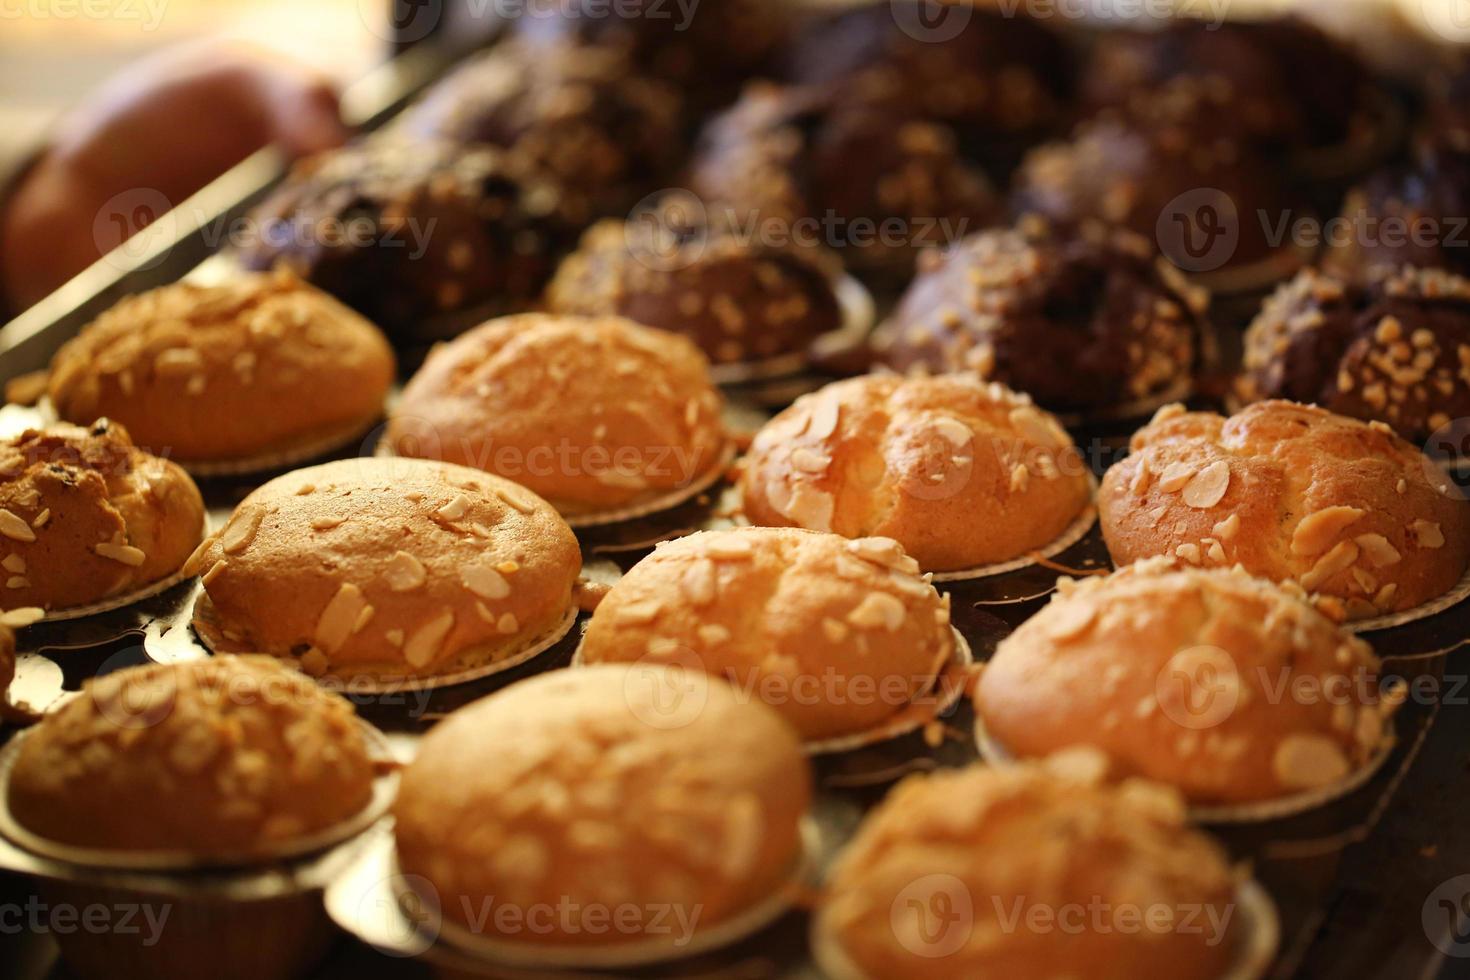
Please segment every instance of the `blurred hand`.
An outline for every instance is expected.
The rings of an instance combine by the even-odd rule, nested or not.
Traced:
[[[0,206],[0,288],[15,311],[31,305],[99,258],[119,237],[118,224],[98,215],[113,200],[178,203],[254,151],[273,142],[293,158],[339,145],[346,137],[334,88],[324,77],[275,53],[239,42],[213,41],[178,46],[137,62],[110,79],[59,123],[51,146]]]

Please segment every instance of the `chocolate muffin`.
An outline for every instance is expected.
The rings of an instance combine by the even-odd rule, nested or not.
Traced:
[[[1010,13],[956,3],[938,20],[921,0],[873,2],[822,19],[804,29],[787,54],[783,73],[792,83],[832,88],[844,104],[882,106],[895,113],[952,125],[967,156],[982,163],[999,180],[1017,163],[1025,150],[1054,131],[1066,113],[1076,75],[1071,52],[1061,38],[1022,10]]]
[[[246,267],[265,269],[281,261],[381,326],[395,343],[412,346],[447,337],[505,308],[523,308],[537,296],[554,267],[555,258],[574,234],[564,210],[564,191],[544,175],[523,176],[506,153],[488,146],[462,146],[449,143],[410,143],[378,137],[313,157],[297,165],[286,183],[252,213],[253,239],[238,251]]]
[[[1403,268],[1362,285],[1345,282],[1314,270],[1307,270],[1269,299],[1247,333],[1243,371],[1235,386],[1242,401],[1281,399],[1317,404],[1335,413],[1361,419],[1386,422],[1408,440],[1422,444],[1437,431],[1470,414],[1470,281],[1440,269]]]
[[[685,335],[696,343],[715,364],[741,364],[805,351],[817,337],[840,328],[843,316],[833,286],[841,265],[822,249],[768,245],[757,239],[739,235],[727,226],[702,222],[685,224],[677,211],[683,201],[678,196],[647,216],[601,222],[584,234],[579,249],[563,262],[548,288],[546,303],[551,312],[588,315],[619,315],[649,326]]]
[[[510,40],[468,61],[432,88],[398,120],[397,131],[410,138],[444,139],[460,143],[487,143],[505,148],[522,173],[545,173],[559,182],[567,194],[563,212],[580,223],[602,216],[626,213],[639,198],[665,185],[678,161],[682,140],[680,95],[669,85],[638,75],[622,52],[611,48],[586,48],[549,44],[533,48]]]
[[[1186,385],[1207,347],[1206,294],[1192,287],[1140,237],[1091,224],[1075,233],[1053,231],[1040,222],[1024,221],[1016,228],[982,232],[947,250],[923,253],[918,275],[875,341],[880,362],[900,371],[971,371],[1030,395],[1045,408],[1061,411],[1109,409],[1140,400],[1148,400]]]
[[[724,214],[738,226],[839,248],[851,268],[880,276],[907,276],[915,248],[947,244],[965,233],[989,225],[1000,213],[991,185],[981,170],[962,159],[953,130],[941,123],[925,122],[880,107],[848,106],[821,91],[759,84],[748,87],[739,103],[708,124],[690,166],[691,187],[709,209]]]
[[[1344,143],[1375,122],[1367,109],[1371,95],[1371,75],[1355,53],[1309,23],[1293,16],[1250,21],[1240,20],[1216,24],[1193,18],[1176,18],[1152,29],[1103,32],[1081,77],[1080,96],[1085,108],[1121,107],[1149,100],[1156,92],[1188,79],[1222,97],[1228,109],[1215,122],[1265,144],[1283,149],[1317,147]]]

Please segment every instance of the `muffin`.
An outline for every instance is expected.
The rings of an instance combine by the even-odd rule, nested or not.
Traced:
[[[252,274],[219,286],[177,283],[122,300],[62,347],[52,361],[48,395],[63,419],[85,425],[104,416],[122,424],[143,446],[187,464],[225,463],[323,450],[326,442],[359,436],[380,414],[396,368],[387,340],[371,323],[283,269],[274,274]]]
[[[504,151],[489,146],[397,140],[381,136],[312,157],[296,165],[287,180],[249,216],[254,237],[242,243],[235,256],[248,268],[265,269],[283,263],[384,328],[396,345],[417,346],[453,335],[495,313],[527,306],[538,296],[559,255],[575,236],[574,226],[563,211],[565,192],[544,173],[524,174]]]
[[[1247,402],[1276,398],[1317,404],[1337,414],[1386,422],[1407,440],[1424,445],[1433,434],[1470,415],[1470,281],[1438,269],[1401,268],[1381,274],[1367,283],[1349,283],[1313,270],[1305,271],[1267,300],[1246,335],[1243,371],[1235,384],[1238,397]]]
[[[33,720],[29,707],[19,704],[12,704],[7,694],[16,675],[16,630],[32,624],[44,617],[44,610],[32,607],[23,607],[0,613],[0,722],[28,722]]]
[[[968,238],[949,250],[923,253],[917,276],[876,338],[880,362],[899,371],[971,371],[1025,393],[1055,412],[1108,410],[1186,389],[1205,349],[1207,296],[1192,287],[1140,237],[1089,225],[1075,234],[1051,230],[1042,222],[1024,221],[1017,228],[991,230]]]
[[[1238,570],[1189,568],[1160,557],[1130,566],[1108,577],[1066,583],[1045,608],[1002,641],[975,689],[975,707],[992,738],[1016,757],[1043,757],[1070,746],[1088,745],[1108,755],[1114,776],[1139,776],[1175,787],[1193,804],[1248,803],[1272,800],[1338,783],[1366,765],[1387,743],[1386,724],[1397,702],[1378,692],[1379,662],[1367,644],[1346,632],[1310,604],[1298,586],[1281,587]],[[1322,691],[1319,697],[1280,697],[1280,691]]]
[[[586,232],[577,251],[564,260],[547,290],[546,305],[553,313],[624,316],[639,323],[689,337],[714,364],[746,364],[790,354],[805,354],[814,340],[843,326],[843,315],[833,285],[841,267],[824,253],[810,248],[769,246],[715,225],[683,224],[677,201],[660,207],[650,217],[598,223]]]
[[[683,139],[680,95],[674,88],[635,73],[622,53],[614,49],[551,45],[533,47],[510,40],[470,59],[433,87],[395,122],[395,133],[414,139],[442,139],[460,143],[486,143],[505,148],[520,173],[547,173],[565,189],[564,214],[580,224],[604,215],[623,215],[645,195],[666,185],[677,165]]]
[[[198,489],[179,465],[137,450],[124,427],[103,418],[86,429],[67,424],[27,432],[0,443],[0,564],[5,570],[5,588],[0,591],[0,609],[11,610],[29,606],[59,612],[133,594],[179,571],[205,533],[205,509]]]
[[[779,711],[808,742],[867,732],[895,716],[929,688],[954,651],[948,597],[941,597],[895,540],[879,538],[855,539],[791,528],[742,528],[731,531],[700,532],[660,545],[613,586],[590,619],[580,651],[585,664],[649,662],[678,665],[720,676]]]
[[[1327,597],[1353,618],[1407,611],[1445,594],[1458,583],[1470,558],[1470,502],[1450,494],[1439,468],[1382,423],[1364,423],[1314,407],[1276,400],[1253,404],[1231,418],[1169,405],[1131,439],[1131,455],[1108,469],[1099,498],[1102,529],[1113,560],[1120,566],[1160,554],[1205,567],[1238,565],[1249,573],[1279,582],[1296,581],[1308,592]]]
[[[1191,980],[1216,980],[1227,975],[1241,937],[1244,914],[1237,914],[1236,876],[1222,847],[1186,824],[1182,800],[1165,788],[1134,779],[1117,788],[1096,783],[1097,767],[1076,755],[1049,764],[955,769],[904,779],[864,821],[830,873],[813,935],[829,976],[841,969],[874,980],[958,980],[979,977],[1086,977],[1090,980],[1122,980],[1151,975]],[[1170,913],[1166,919],[1152,913],[1161,907]]]
[[[1033,407],[1030,399],[967,374],[905,379],[889,375],[865,376],[835,383],[802,398],[771,421],[757,435],[746,458],[741,485],[746,516],[756,525],[803,527],[853,538],[892,538],[927,571],[949,571],[1009,561],[1051,544],[1083,512],[1092,497],[1087,468],[1069,436],[1052,416]]]
[[[838,249],[848,267],[865,274],[896,279],[908,275],[916,249],[947,244],[971,230],[989,225],[1002,211],[987,177],[960,156],[953,131],[943,124],[916,119],[884,107],[845,105],[825,92],[752,83],[737,104],[707,124],[690,165],[690,187],[710,211],[724,215],[735,227],[756,229],[760,234],[810,240]]]
[[[113,852],[170,851],[209,861],[271,857],[284,846],[358,816],[372,799],[373,768],[350,703],[269,658],[251,656],[127,668],[87,682],[83,694],[47,715],[22,741],[9,776],[7,805],[22,828],[51,842]]]
[[[564,628],[581,554],[569,528],[548,504],[518,484],[457,465],[417,460],[351,459],[295,471],[270,481],[246,497],[223,528],[208,538],[189,561],[189,571],[202,573],[205,592],[195,610],[195,626],[217,652],[260,652],[291,660],[314,677],[425,678],[506,660]]]
[[[705,484],[724,461],[725,438],[721,424],[722,399],[710,380],[708,363],[689,340],[614,317],[579,317],[529,314],[492,321],[435,350],[407,386],[390,419],[385,441],[398,455],[441,460],[482,469],[516,481],[545,498],[566,517],[590,517],[658,502]]]
[[[606,666],[553,672],[520,682],[456,712],[423,739],[416,759],[403,773],[394,813],[399,868],[431,885],[447,924],[532,949],[650,944],[680,947],[788,888],[801,852],[800,823],[812,799],[811,775],[795,735],[776,713],[704,674],[657,667]],[[476,917],[487,901],[529,913],[538,908],[571,908],[569,916],[550,916],[543,927],[496,932],[500,917]],[[583,916],[630,908],[662,911],[658,922],[641,918],[615,926]]]
[[[1066,115],[1076,75],[1072,55],[1062,38],[1022,9],[989,9],[979,4],[952,17],[964,19],[957,27],[919,0],[865,3],[820,19],[802,32],[786,56],[785,76],[796,84],[834,89],[843,103],[884,107],[901,114],[951,125],[967,157],[982,163],[997,180],[1003,178],[1031,145],[1048,135]]]

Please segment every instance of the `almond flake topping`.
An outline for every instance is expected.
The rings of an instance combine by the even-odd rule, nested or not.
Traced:
[[[823,440],[830,436],[835,430],[839,420],[840,404],[836,398],[830,397],[818,397],[811,413],[806,434],[817,440]]]
[[[1208,509],[1218,504],[1229,488],[1231,473],[1228,462],[1221,460],[1207,466],[1194,475],[1185,486],[1182,493],[1182,499],[1188,506],[1198,509]]]
[[[24,520],[9,510],[0,508],[0,534],[11,539],[23,542],[34,542],[36,538],[31,526]]]
[[[1291,547],[1294,554],[1309,556],[1322,553],[1351,525],[1363,517],[1366,512],[1358,508],[1343,506],[1333,506],[1314,512],[1301,520],[1294,531]]]
[[[1437,549],[1443,546],[1445,542],[1440,525],[1436,523],[1420,519],[1414,521],[1410,526],[1410,530],[1413,535],[1418,546],[1427,549]]]
[[[715,559],[741,559],[751,557],[754,549],[749,540],[734,534],[730,534],[715,538],[707,542],[704,549],[706,555]]]
[[[881,592],[871,592],[847,617],[848,622],[861,629],[876,629],[881,627],[890,632],[898,630],[902,625],[906,617],[906,610],[902,602],[894,596]]]
[[[146,554],[140,549],[133,546],[108,542],[95,545],[93,551],[100,556],[113,560],[132,567],[140,566],[146,558]]]
[[[435,511],[436,515],[448,521],[456,521],[464,517],[468,510],[470,503],[469,498],[463,494],[459,494]]]
[[[427,575],[425,567],[415,556],[401,550],[396,552],[390,560],[384,576],[391,590],[397,592],[404,592],[419,588],[426,582]]]
[[[1363,555],[1376,567],[1384,567],[1392,565],[1401,560],[1401,554],[1384,536],[1377,534],[1365,534],[1356,536],[1355,540]]]
[[[512,590],[510,584],[495,568],[484,565],[467,565],[461,571],[461,581],[466,589],[483,598],[493,600],[503,599],[509,596]]]
[[[361,589],[353,583],[343,583],[319,616],[313,636],[316,645],[329,654],[338,650],[354,632],[354,626],[367,603]]]
[[[406,661],[415,668],[425,667],[437,657],[443,641],[447,636],[454,624],[454,613],[447,610],[417,629],[405,642],[403,652]]]
[[[1162,492],[1169,493],[1177,492],[1185,487],[1195,475],[1197,468],[1194,464],[1185,462],[1176,462],[1169,465],[1160,476],[1158,487]]]
[[[258,506],[253,506],[235,514],[225,528],[220,538],[221,549],[227,554],[234,554],[243,551],[253,540],[264,517],[264,510]]]

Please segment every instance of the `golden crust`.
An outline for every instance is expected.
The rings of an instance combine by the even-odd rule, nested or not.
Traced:
[[[452,464],[413,460],[351,459],[295,471],[267,483],[242,501],[228,523],[190,558],[190,571],[200,571],[222,635],[237,648],[296,658],[309,673],[433,675],[453,669],[461,654],[486,662],[515,652],[563,621],[580,567],[580,551],[571,530],[549,505],[515,483]]]
[[[720,424],[722,401],[710,379],[707,361],[689,340],[614,317],[588,318],[530,314],[493,320],[435,350],[408,385],[388,425],[387,440],[400,455],[439,459],[483,469],[513,479],[551,501],[562,513],[577,514],[621,507],[686,486],[718,465],[725,439]]]
[[[46,716],[23,741],[10,777],[9,807],[20,824],[41,837],[72,845],[118,851],[155,850],[184,851],[203,857],[270,853],[279,845],[350,819],[368,804],[372,791],[373,769],[350,703],[266,657],[223,657],[180,664],[133,667],[88,682],[83,694]]]
[[[1222,847],[1186,824],[1180,800],[1164,788],[1134,780],[1119,787],[1100,786],[1060,758],[1048,766],[973,767],[911,777],[900,783],[865,821],[830,876],[817,929],[835,940],[864,975],[872,980],[1084,976],[1098,980],[1156,976],[1209,980],[1223,976],[1234,949],[1229,929],[1234,877]],[[1153,930],[1140,927],[1145,909],[1163,905],[1176,917],[1193,908],[1189,929],[1180,917]]]
[[[88,429],[62,423],[43,431],[33,430],[0,444],[0,576],[0,610],[31,606],[55,609],[79,606],[135,591],[178,571],[203,536],[204,508],[198,489],[181,467],[136,449],[123,426],[102,418]]]
[[[581,654],[587,663],[673,663],[723,676],[741,690],[774,706],[808,740],[867,731],[908,707],[914,697],[929,687],[954,650],[947,598],[942,598],[895,541],[876,537],[849,541],[836,535],[784,528],[743,528],[731,531],[701,532],[662,544],[616,583],[598,606],[585,633]]]
[[[1470,505],[1445,491],[1446,479],[1435,464],[1381,423],[1364,423],[1291,402],[1269,401],[1252,405],[1228,420],[1214,413],[1188,413],[1169,405],[1132,438],[1131,455],[1113,466],[1104,477],[1099,501],[1102,529],[1113,559],[1119,566],[1156,555],[1176,556],[1191,564],[1228,567],[1239,563],[1250,573],[1278,581],[1298,581],[1309,591],[1338,599],[1352,618],[1408,610],[1453,589],[1470,561]]]
[[[394,812],[399,864],[405,874],[422,876],[436,889],[444,915],[467,927],[488,899],[524,911],[530,924],[532,908],[571,905],[590,914],[632,904],[640,909],[665,908],[668,928],[696,913],[699,927],[715,925],[777,891],[789,877],[800,848],[799,825],[812,795],[810,772],[794,733],[776,713],[703,674],[646,665],[636,667],[604,666],[562,670],[525,680],[459,711],[428,734],[403,776]],[[501,936],[509,940],[552,945],[658,941],[645,919],[634,928],[593,930],[574,913],[570,922],[553,916],[547,929],[524,929]]]
[[[222,461],[282,452],[376,417],[394,377],[394,357],[379,329],[334,299],[282,270],[274,274],[247,274],[237,281],[211,286],[178,283],[122,300],[60,349],[52,362],[49,394],[62,418],[85,425],[102,416],[123,422],[143,446],[184,461]]]
[[[1366,643],[1344,631],[1310,605],[1299,588],[1283,588],[1236,570],[1184,568],[1162,557],[1141,562],[1106,578],[1065,583],[1051,603],[1002,642],[976,687],[975,704],[991,736],[1018,757],[1044,756],[1073,745],[1090,745],[1108,754],[1118,775],[1141,776],[1174,786],[1195,803],[1265,801],[1331,784],[1363,766],[1384,745],[1386,722],[1399,701],[1379,693],[1378,660]]]
[[[927,571],[946,571],[1011,560],[1053,542],[1087,505],[1090,493],[1086,467],[1067,433],[1053,417],[999,384],[986,384],[965,374],[917,378],[875,375],[838,382],[803,398],[774,418],[755,439],[745,464],[742,486],[746,516],[757,525],[805,527],[853,538],[879,536],[896,539]]]

